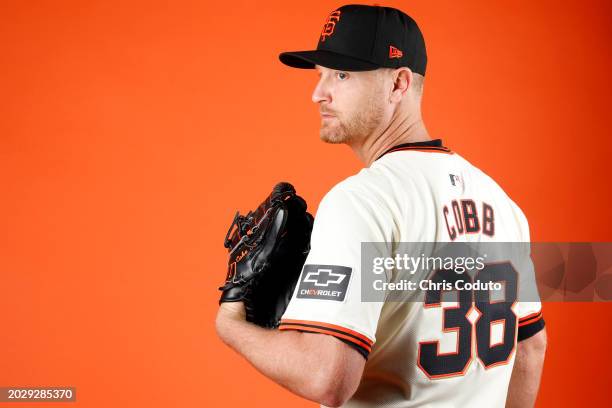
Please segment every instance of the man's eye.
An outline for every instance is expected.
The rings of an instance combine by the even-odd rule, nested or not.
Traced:
[[[343,80],[347,79],[348,78],[348,74],[347,74],[343,72],[337,72],[336,75],[338,79]]]

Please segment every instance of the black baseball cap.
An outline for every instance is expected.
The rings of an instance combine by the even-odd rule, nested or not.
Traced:
[[[386,67],[391,68],[408,67],[415,73],[425,75],[427,59],[425,45],[422,33],[414,20],[402,11],[389,7],[362,5],[345,5],[331,12],[325,21],[316,50],[306,51],[284,52],[279,55],[280,61],[289,66],[297,68],[311,69],[318,65],[332,69],[351,71],[366,71]]]

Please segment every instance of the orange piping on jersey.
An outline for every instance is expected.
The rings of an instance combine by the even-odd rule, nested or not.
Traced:
[[[524,321],[529,320],[540,315],[543,312],[539,311],[520,318],[519,317],[519,322],[523,322]]]
[[[432,152],[448,154],[454,154],[454,152],[447,148],[437,147],[402,147],[404,148],[399,148],[391,150],[384,154],[387,154],[399,151],[413,151],[428,152]]]
[[[526,326],[524,325],[529,325],[538,321],[542,319],[542,316],[537,316],[539,317],[523,322],[519,323],[519,327]]]
[[[357,338],[359,340],[366,344],[366,346],[371,347],[374,342],[365,336],[355,331],[348,329],[344,327],[327,323],[315,321],[311,321],[288,319],[284,319],[280,321],[281,327],[284,325],[297,325],[301,326],[306,325],[318,326],[320,328],[324,329],[326,328],[343,332]]]
[[[358,338],[367,344],[371,346],[374,342],[368,338],[360,333],[341,326],[317,321],[298,320],[292,319],[282,319],[280,324],[290,324],[309,325],[313,325],[340,331],[347,333]]]
[[[539,312],[532,315],[530,315],[525,318],[519,320],[519,327],[525,326],[529,324],[534,323],[541,319],[542,317],[542,312]]]
[[[358,345],[367,351],[368,353],[371,352],[371,346],[368,346],[367,344],[360,341],[351,336],[340,333],[322,328],[311,327],[307,326],[303,326],[296,324],[281,324],[278,330],[298,330],[307,332],[311,332],[325,334],[344,339]]]

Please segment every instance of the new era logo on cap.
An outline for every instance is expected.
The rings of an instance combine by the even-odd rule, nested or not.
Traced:
[[[389,46],[389,58],[402,58],[403,54],[403,52],[397,48],[393,46]]]

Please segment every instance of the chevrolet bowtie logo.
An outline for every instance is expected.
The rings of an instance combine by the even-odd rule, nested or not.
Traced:
[[[333,273],[331,269],[319,269],[315,272],[309,272],[304,279],[304,282],[312,283],[316,286],[322,287],[326,287],[330,284],[340,284],[346,277],[346,275],[337,273]]]

